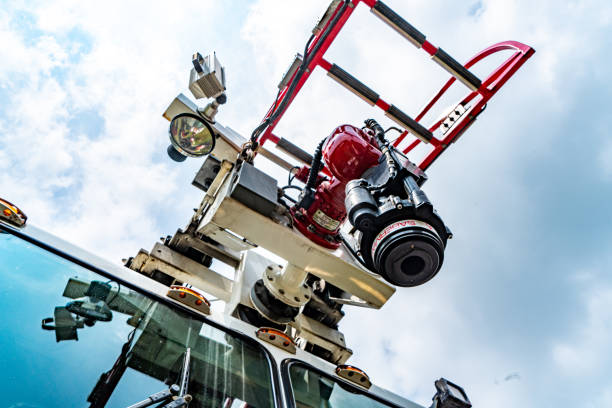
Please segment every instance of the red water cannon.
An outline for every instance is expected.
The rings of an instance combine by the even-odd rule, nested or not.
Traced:
[[[366,267],[381,275],[390,282],[399,286],[414,286],[422,284],[433,277],[442,265],[444,250],[450,232],[445,225],[420,187],[427,178],[417,166],[401,155],[386,139],[382,128],[375,120],[369,119],[364,130],[351,125],[343,125],[336,128],[329,137],[320,143],[314,155],[309,177],[297,203],[292,209],[295,227],[314,242],[331,249],[337,248],[343,241],[364,262]],[[316,181],[323,162],[332,175],[331,179]],[[341,235],[340,228],[347,217],[353,228],[346,238]]]
[[[319,146],[315,152],[309,176],[299,202],[292,210],[294,221],[294,226],[314,242],[327,248],[334,249],[340,245],[339,232],[341,224],[346,217],[346,213],[344,201],[346,184],[352,180],[359,179],[366,170],[377,165],[382,153],[371,135],[352,125],[343,125],[336,128]],[[321,157],[332,175],[331,179],[315,178],[321,167]]]

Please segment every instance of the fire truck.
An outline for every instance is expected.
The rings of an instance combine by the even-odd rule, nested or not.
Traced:
[[[461,64],[380,0],[333,0],[317,23],[302,53],[297,55],[279,83],[277,96],[262,120],[247,138],[215,120],[215,114],[227,102],[225,72],[216,55],[193,54],[188,84],[195,101],[180,93],[162,114],[170,122],[168,155],[175,161],[198,157],[203,162],[192,183],[202,192],[202,200],[176,233],[124,260],[124,266],[109,263],[30,224],[24,212],[28,205],[0,199],[0,304],[5,312],[2,321],[5,407],[88,407],[296,408],[413,407],[422,406],[376,385],[365,371],[350,364],[352,353],[338,323],[354,307],[380,309],[396,291],[427,283],[442,269],[445,249],[453,235],[423,190],[428,167],[470,127],[492,98],[534,52],[533,48],[515,41],[500,41]],[[414,118],[344,69],[324,58],[327,50],[357,7],[368,7],[372,13],[452,76]],[[325,70],[329,77],[384,114],[397,125],[385,129],[373,118],[358,124],[341,124],[321,139],[314,152],[307,152],[274,129],[315,69]],[[433,408],[466,408],[472,406],[464,389],[445,378],[432,379]],[[433,122],[426,124],[424,118],[453,84],[465,90],[465,95]],[[483,80],[469,70],[478,62],[503,50],[510,56]],[[262,157],[276,165],[287,185],[256,165]],[[411,154],[417,145],[426,146],[429,152],[417,160]],[[220,272],[220,268],[230,269],[232,276]]]

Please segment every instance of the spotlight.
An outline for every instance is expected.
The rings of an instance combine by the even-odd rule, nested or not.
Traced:
[[[111,284],[98,281],[92,281],[84,297],[75,300],[70,302],[66,305],[66,309],[70,312],[82,317],[85,319],[84,323],[89,326],[93,326],[96,321],[103,321],[107,322],[112,320],[112,311],[106,303],[105,300],[110,292]]]
[[[168,153],[171,158],[176,161],[183,161],[185,157],[201,157],[210,153],[215,148],[215,135],[211,126],[205,121],[194,114],[188,113],[183,113],[174,117],[171,122],[169,130],[171,145],[168,149]]]
[[[464,390],[459,386],[443,378],[441,378],[434,383],[437,391],[433,398],[433,402],[431,408],[471,408],[472,406]]]
[[[54,311],[54,318],[44,318],[41,325],[43,330],[54,330],[56,335],[56,342],[68,340],[78,340],[77,329],[84,327],[84,321],[80,319],[75,319],[72,314],[68,311],[66,307],[61,307],[57,306]],[[50,323],[56,323],[53,325]]]

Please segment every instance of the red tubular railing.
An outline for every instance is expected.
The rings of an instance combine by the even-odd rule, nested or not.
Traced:
[[[378,14],[385,11],[385,20],[397,30],[402,32],[417,47],[422,48],[440,64],[454,74],[414,119],[411,129],[408,123],[405,127],[419,137],[402,150],[405,155],[422,142],[432,143],[433,148],[418,165],[421,169],[426,170],[450,144],[454,142],[474,121],[483,110],[490,99],[526,61],[535,52],[531,47],[515,41],[507,41],[496,44],[480,52],[462,66],[440,49],[427,41],[423,35],[394,13],[378,0],[350,0],[348,7],[343,7],[344,3],[339,3],[326,24],[312,40],[307,52],[308,63],[304,72],[298,79],[292,96],[287,94],[290,85],[299,71],[296,71],[265,116],[264,121],[274,113],[276,117],[268,125],[258,139],[262,145],[268,140],[278,144],[279,138],[272,132],[317,65],[330,73],[333,64],[324,59],[324,55],[359,3],[364,3]],[[445,118],[424,129],[418,124],[457,79],[461,79],[472,91],[458,103],[468,109],[441,138],[435,136]],[[515,52],[497,68],[482,82],[467,70],[491,54],[506,50]],[[389,114],[391,108],[398,110],[378,96],[376,101],[370,99],[371,103]],[[404,131],[392,144],[397,147],[410,132]],[[323,34],[340,12],[337,22],[330,30],[327,37],[323,38]],[[275,112],[287,97],[288,98],[281,112]],[[406,26],[409,34],[416,33],[414,37],[406,34]],[[473,106],[467,107],[469,102],[473,102]],[[369,90],[364,84],[358,84]],[[394,117],[395,121],[403,124]],[[421,133],[414,131],[420,129]]]

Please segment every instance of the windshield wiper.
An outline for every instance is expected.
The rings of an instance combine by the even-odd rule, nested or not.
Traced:
[[[187,393],[190,373],[191,348],[186,348],[180,375],[180,385],[174,384],[168,389],[151,395],[144,400],[132,405],[126,408],[145,408],[157,403],[169,402],[160,408],[184,408],[188,407],[189,403],[192,399],[191,395]]]

